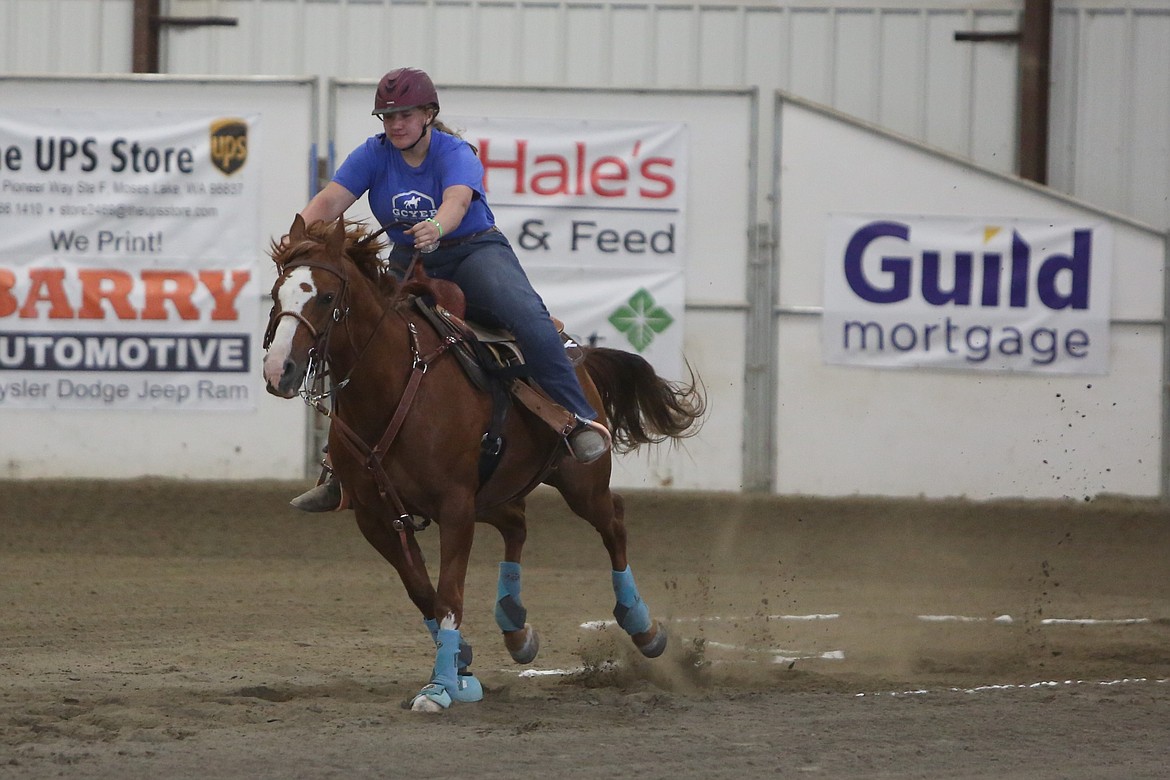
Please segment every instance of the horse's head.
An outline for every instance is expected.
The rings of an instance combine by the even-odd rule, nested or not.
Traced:
[[[277,268],[277,278],[272,290],[273,307],[265,335],[266,352],[263,369],[268,392],[287,399],[296,395],[307,373],[316,361],[324,361],[333,325],[343,320],[348,312],[351,282],[357,277],[355,261],[350,255],[357,234],[347,233],[347,225],[341,218],[335,223],[316,222],[308,226],[298,213],[294,220],[286,240],[272,245],[271,254]],[[369,242],[361,247],[362,253],[376,257],[379,244]]]

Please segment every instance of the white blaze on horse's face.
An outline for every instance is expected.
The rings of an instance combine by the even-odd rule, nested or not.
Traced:
[[[263,371],[266,382],[272,387],[279,386],[292,348],[293,338],[300,323],[296,317],[280,317],[271,343],[264,358]],[[301,267],[291,270],[281,284],[277,293],[277,302],[278,311],[302,314],[306,304],[314,298],[318,292],[313,280],[311,268]]]

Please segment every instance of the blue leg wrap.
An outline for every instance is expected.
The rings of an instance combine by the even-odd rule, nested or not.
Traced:
[[[461,639],[459,648],[458,667],[461,674],[466,672],[473,660],[473,650],[470,644]],[[429,618],[423,620],[436,646],[438,643],[439,624],[436,620]]]
[[[497,624],[502,631],[507,632],[523,630],[526,620],[526,611],[520,599],[521,579],[521,564],[505,561],[499,563],[499,570],[497,590],[497,600],[495,608],[495,617]]]
[[[461,635],[459,629],[440,629],[437,633],[437,647],[431,683],[441,686],[451,694],[458,690],[457,678],[458,674],[458,660],[461,641]]]
[[[612,581],[616,599],[616,605],[613,613],[618,623],[628,634],[632,635],[648,631],[652,625],[648,607],[642,600],[638,591],[631,569],[628,565],[625,571],[612,571]]]

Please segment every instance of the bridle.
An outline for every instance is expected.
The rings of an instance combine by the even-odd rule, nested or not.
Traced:
[[[323,328],[319,331],[301,312],[273,308],[263,340],[263,348],[267,350],[275,336],[276,329],[282,317],[291,317],[299,324],[305,327],[313,341],[313,345],[309,350],[305,378],[300,394],[307,404],[317,407],[324,398],[329,397],[348,383],[348,377],[334,384],[330,390],[324,390],[324,378],[329,375],[328,362],[328,346],[334,325],[347,320],[349,312],[348,300],[349,280],[343,266],[325,263],[309,257],[296,257],[278,267],[277,286],[285,279],[287,272],[302,267],[319,269],[336,277],[341,284],[331,316]]]

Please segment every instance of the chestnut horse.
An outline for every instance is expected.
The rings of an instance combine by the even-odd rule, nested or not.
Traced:
[[[542,482],[557,488],[573,512],[588,521],[600,535],[611,560],[616,620],[647,658],[662,654],[667,634],[640,597],[628,562],[622,500],[610,488],[610,453],[587,465],[570,457],[562,434],[525,405],[513,404],[503,421],[504,449],[486,481],[480,470],[481,442],[493,417],[493,395],[474,386],[454,355],[459,339],[440,335],[377,257],[382,245],[361,224],[343,221],[307,225],[297,214],[286,241],[271,246],[277,274],[263,366],[268,392],[288,399],[300,394],[331,418],[329,453],[365,538],[395,568],[437,645],[432,677],[410,703],[415,711],[440,711],[455,701],[478,701],[483,688],[470,670],[471,652],[461,635],[464,584],[477,520],[497,527],[504,540],[504,560],[500,566],[495,616],[512,657],[521,664],[534,660],[539,642],[520,599],[520,561],[526,533],[524,496]],[[667,383],[640,355],[604,348],[583,348],[585,357],[577,370],[588,399],[610,429],[618,452],[696,433],[706,405],[696,384]],[[433,586],[414,534],[432,519],[438,527],[440,552],[437,586]],[[333,390],[313,395],[326,371]],[[321,402],[331,395],[331,409]]]

